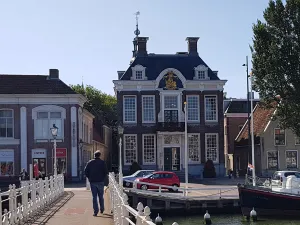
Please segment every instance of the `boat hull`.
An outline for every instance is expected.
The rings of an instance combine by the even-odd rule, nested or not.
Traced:
[[[239,192],[240,204],[242,213],[245,217],[250,215],[250,211],[254,208],[258,216],[277,216],[281,217],[286,216],[300,217],[300,195],[277,192],[272,191],[265,188],[252,187],[240,185],[238,187]]]

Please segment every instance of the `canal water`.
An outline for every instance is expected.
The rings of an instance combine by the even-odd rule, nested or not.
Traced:
[[[237,214],[238,215],[211,215],[212,223],[212,225],[300,225],[300,220],[277,219],[273,219],[263,218],[256,222],[247,222],[241,215]],[[203,216],[189,216],[183,217],[169,216],[164,218],[163,219],[163,225],[172,225],[173,222],[177,222],[180,225],[202,225],[204,224],[203,220]]]

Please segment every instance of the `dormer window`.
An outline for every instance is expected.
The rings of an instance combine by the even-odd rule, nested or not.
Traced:
[[[144,67],[141,65],[134,65],[136,66],[132,67],[132,75],[131,80],[147,80],[147,78],[145,74],[145,71],[146,67]]]
[[[208,67],[207,67],[203,65],[198,65],[198,66],[193,69],[195,69],[195,73],[194,80],[209,80],[208,73]]]

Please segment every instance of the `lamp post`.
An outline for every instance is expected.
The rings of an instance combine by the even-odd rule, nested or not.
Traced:
[[[255,165],[255,157],[254,140],[254,126],[253,109],[253,97],[252,90],[253,78],[253,74],[251,71],[250,76],[250,83],[251,99],[251,138],[252,154],[252,166],[253,166],[252,170],[253,186],[256,186],[256,182]]]
[[[84,143],[82,139],[80,139],[79,142],[79,150],[80,148],[79,157],[79,178],[82,179],[83,179],[82,174],[83,170],[83,166],[81,165],[83,165],[82,160],[83,162],[83,145]]]
[[[188,139],[187,122],[187,102],[184,102],[184,106],[185,120],[185,181],[186,189],[186,193],[187,195],[188,183]]]
[[[122,137],[124,130],[125,129],[121,126],[118,127],[119,141],[119,184],[122,188],[123,184],[123,180],[122,167]]]
[[[54,123],[52,128],[50,128],[54,141],[54,145],[53,143],[54,147],[54,162],[53,167],[55,177],[57,174],[57,161],[56,146],[57,148],[56,140],[58,132],[58,129]]]

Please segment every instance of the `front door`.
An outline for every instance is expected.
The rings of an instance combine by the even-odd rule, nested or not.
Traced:
[[[167,147],[169,148],[164,148],[164,170],[167,171],[179,171],[180,169],[180,148],[178,147]]]

